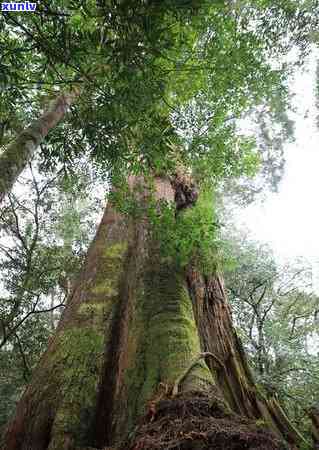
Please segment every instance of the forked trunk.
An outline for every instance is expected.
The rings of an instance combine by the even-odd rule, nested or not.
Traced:
[[[173,262],[161,257],[158,243],[152,239],[148,219],[142,212],[138,217],[127,219],[108,205],[95,239],[90,247],[84,268],[71,296],[55,336],[41,360],[30,385],[19,403],[15,417],[9,425],[4,439],[3,450],[72,450],[82,448],[102,448],[106,445],[116,448],[140,450],[145,449],[282,449],[279,438],[284,433],[292,443],[296,437],[286,424],[284,414],[272,413],[271,408],[274,404],[258,395],[242,349],[233,329],[230,313],[220,278],[215,276],[207,280],[190,267],[187,273]],[[172,184],[168,179],[155,178],[155,199],[171,202],[184,200],[183,208],[192,205],[196,198],[189,187],[175,180]],[[148,204],[150,194],[142,180],[131,178],[129,184],[142,208]],[[255,426],[255,420],[264,417],[276,433],[277,437]]]

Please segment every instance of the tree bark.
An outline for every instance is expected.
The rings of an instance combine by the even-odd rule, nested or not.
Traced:
[[[143,212],[135,218],[124,217],[108,204],[95,239],[90,247],[83,270],[70,298],[55,335],[35,372],[33,379],[18,405],[16,415],[6,429],[2,450],[66,450],[102,448],[106,445],[127,450],[158,449],[262,449],[280,449],[280,442],[274,435],[258,429],[255,424],[256,419],[269,414],[270,404],[266,406],[256,397],[255,386],[242,349],[233,329],[230,313],[220,278],[214,275],[208,282],[192,267],[187,274],[171,259],[161,257],[158,242],[154,242],[147,217]],[[175,180],[156,178],[154,182],[155,200],[173,203],[181,199],[181,188]],[[130,178],[129,184],[143,210],[148,205],[150,193],[141,179]],[[183,195],[184,201],[193,204],[196,196],[192,195],[188,186]],[[275,430],[278,436],[282,437],[279,425]]]
[[[239,414],[265,423],[279,439],[283,438],[292,446],[299,442],[304,440],[301,434],[295,429],[275,397],[266,398],[256,384],[248,363],[242,344],[233,326],[230,307],[225,292],[223,280],[221,274],[216,274],[206,277],[199,273],[194,267],[189,267],[187,276],[188,284],[193,303],[197,326],[201,340],[201,350],[215,355],[220,362],[216,365],[212,358],[207,361],[209,367],[217,373],[217,383],[232,409]]]
[[[71,92],[61,94],[49,105],[48,109],[41,117],[34,121],[24,130],[16,138],[0,155],[0,205],[6,195],[10,192],[14,183],[27,164],[32,158],[36,150],[52,128],[54,128],[67,112],[68,108],[80,94],[80,88],[74,88]]]
[[[111,208],[107,207],[94,240],[91,245],[81,274],[71,294],[66,308],[58,326],[56,334],[49,344],[48,349],[41,359],[30,384],[18,405],[15,417],[8,428],[2,448],[8,450],[23,450],[66,449],[73,448],[75,436],[82,442],[93,416],[92,408],[96,401],[98,383],[102,368],[105,341],[109,338],[110,326],[114,316],[117,298],[117,288],[122,272],[129,232],[122,217]]]

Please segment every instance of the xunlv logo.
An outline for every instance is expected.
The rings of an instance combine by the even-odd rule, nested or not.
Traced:
[[[35,11],[36,9],[36,3],[29,3],[28,1],[26,2],[17,2],[1,3],[1,10],[4,11]]]

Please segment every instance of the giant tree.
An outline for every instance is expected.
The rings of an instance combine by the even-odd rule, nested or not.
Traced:
[[[310,17],[292,3],[288,9],[280,1],[273,9],[269,2],[217,3],[198,15],[197,2],[163,2],[163,9],[148,20],[148,6],[156,7],[159,2],[136,2],[143,12],[139,15],[125,2],[105,2],[101,22],[84,24],[91,9],[83,7],[71,20],[78,34],[71,39],[63,27],[58,34],[49,27],[47,39],[42,41],[37,19],[28,18],[32,23],[31,39],[45,55],[67,67],[73,54],[78,55],[82,64],[92,64],[99,76],[97,85],[89,85],[73,117],[55,137],[55,145],[47,146],[48,154],[59,157],[56,142],[62,142],[65,147],[63,156],[89,150],[91,155],[110,170],[113,192],[78,281],[74,286],[56,333],[34,374],[33,380],[23,396],[4,438],[4,449],[69,449],[110,445],[127,448],[207,448],[212,445],[218,448],[280,448],[282,438],[293,446],[301,438],[275,399],[268,399],[259,393],[249,369],[241,344],[234,331],[222,281],[213,262],[216,258],[213,242],[214,228],[209,206],[205,207],[190,174],[203,186],[227,176],[253,171],[256,159],[251,143],[237,135],[236,119],[254,104],[267,101],[285,93],[283,72],[272,67],[268,58],[275,40],[282,44],[281,28],[285,23],[295,38],[298,27],[288,27],[293,19]],[[84,33],[88,33],[90,45],[99,42],[102,56],[93,64],[89,47],[80,48]],[[175,14],[185,5],[192,5],[194,16],[176,24]],[[51,52],[56,35],[66,47],[65,60],[61,61],[56,51]],[[203,97],[211,113],[192,114],[193,108]],[[128,188],[123,190],[117,181],[129,173]],[[191,112],[185,120],[180,107],[185,103]],[[258,427],[266,423],[275,436]],[[25,34],[25,24],[19,22],[14,25]],[[176,7],[170,16],[165,12],[168,5]],[[52,12],[59,17],[66,12],[60,10]],[[140,30],[148,31],[144,42]],[[108,26],[115,25],[107,37]],[[102,52],[112,48],[111,56]]]
[[[207,214],[210,209],[199,196],[189,177],[178,174],[174,178],[156,177],[147,183],[141,178],[131,177],[128,182],[135,214],[125,214],[109,202],[96,236],[89,250],[83,270],[70,297],[56,334],[42,358],[31,383],[19,403],[16,416],[6,432],[4,449],[68,449],[112,445],[127,448],[202,448],[214,445],[218,448],[241,448],[245,444],[252,448],[280,448],[280,439],[284,438],[292,444],[300,439],[275,399],[266,399],[258,391],[248,367],[242,346],[233,328],[221,277],[216,273],[203,272],[202,264],[207,256],[206,247],[198,242],[214,227]],[[257,428],[254,422],[258,419],[269,426],[275,436]],[[158,238],[167,235],[169,252]],[[187,233],[188,244],[185,252],[182,232]],[[144,414],[145,424],[135,429]],[[194,229],[195,220],[200,222],[200,229]],[[185,424],[178,417],[184,411]]]

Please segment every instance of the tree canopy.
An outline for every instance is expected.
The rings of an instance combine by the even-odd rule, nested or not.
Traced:
[[[43,0],[32,13],[5,11],[0,18],[0,215],[0,359],[2,368],[0,394],[4,400],[0,412],[0,426],[4,425],[56,327],[83,262],[105,199],[125,216],[147,219],[151,224],[153,236],[160,244],[160,257],[184,270],[194,260],[205,276],[217,270],[224,270],[236,325],[262,390],[275,391],[298,425],[301,419],[303,431],[309,434],[309,422],[303,410],[311,407],[319,388],[319,369],[311,346],[318,320],[318,298],[305,283],[306,267],[279,267],[270,250],[234,237],[227,246],[230,257],[224,255],[225,240],[220,231],[222,226],[216,205],[220,195],[238,196],[245,203],[268,186],[275,191],[284,171],[284,144],[293,138],[293,123],[290,116],[291,102],[290,81],[318,42],[319,5],[317,0],[164,0],[105,0],[95,1]],[[143,210],[130,191],[129,176],[143,176],[149,190],[154,190],[153,177],[169,177],[176,190],[174,207],[164,201],[160,204],[151,197]],[[177,192],[182,177],[189,190]],[[184,203],[197,205],[180,214],[175,211],[186,209]]]

